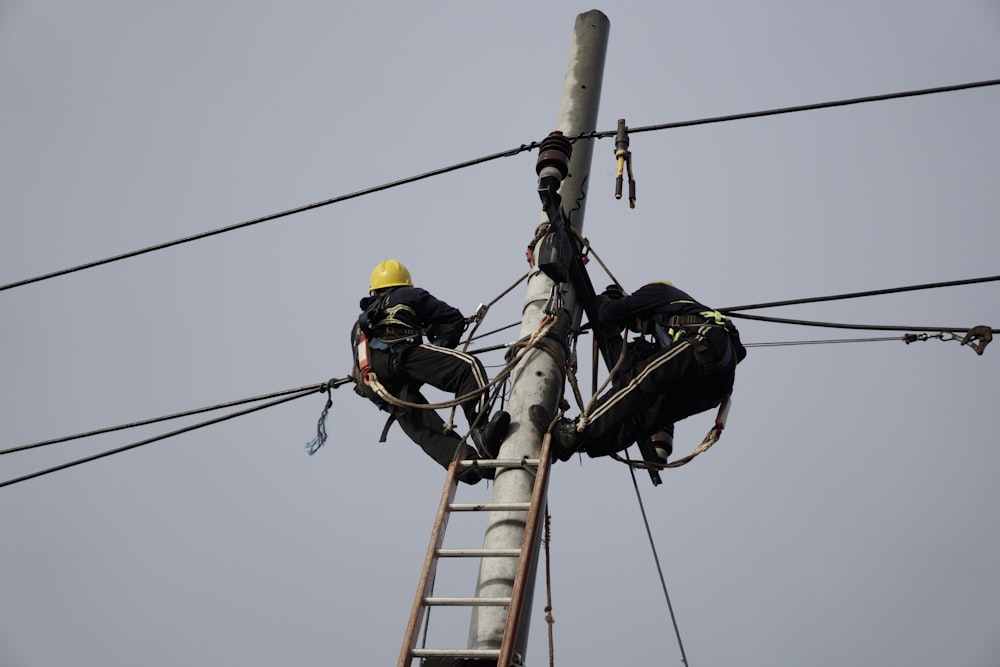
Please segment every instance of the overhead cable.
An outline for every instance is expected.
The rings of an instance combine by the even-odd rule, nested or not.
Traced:
[[[242,410],[220,417],[172,431],[167,433],[96,454],[15,478],[0,482],[0,488],[8,486],[109,456],[211,425],[225,421],[310,395],[327,389],[328,384],[323,384],[307,388],[293,394],[267,403]]]
[[[774,307],[847,299],[914,291],[989,282],[1000,281],[1000,276],[986,277],[915,285],[884,289],[816,297],[812,297],[747,305],[737,306],[717,309],[721,312],[735,315],[736,311],[741,311]]]
[[[0,286],[0,291],[35,283],[213,236],[348,200],[505,157],[510,157],[538,147],[540,142],[531,143],[478,158],[336,197],[308,204],[212,230],[108,257],[14,282]],[[739,120],[864,103],[999,85],[1000,79],[982,81],[826,102],[661,124],[627,129],[631,133],[654,131]],[[570,139],[575,140],[617,136],[618,129],[611,131],[586,133]]]
[[[111,263],[232,231],[363,196],[479,164],[533,149],[537,144],[533,142],[516,148],[430,171],[421,174],[305,205],[212,230],[116,255],[0,286],[0,291],[3,291]]]
[[[253,403],[272,398],[303,392],[323,391],[326,385],[311,385],[303,387],[275,392],[269,394],[237,400],[210,406],[143,420],[47,440],[0,450],[0,455],[4,455],[31,449],[109,433],[162,422],[249,403]]]
[[[680,128],[684,127],[741,120],[844,106],[950,92],[1000,85],[1000,79],[987,80],[930,88],[868,96],[764,110],[691,120],[637,127],[627,127],[628,134]],[[617,136],[617,130],[586,133],[570,139],[574,140],[584,138],[605,138]]]

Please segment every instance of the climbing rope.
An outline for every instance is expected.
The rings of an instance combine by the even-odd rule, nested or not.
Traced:
[[[609,454],[613,459],[626,464],[631,468],[637,468],[651,470],[658,470],[681,467],[709,449],[721,438],[731,405],[731,396],[727,396],[723,401],[718,410],[715,422],[700,444],[688,455],[670,462],[662,463],[656,463],[644,461],[636,461],[626,457],[622,457],[616,453]]]
[[[462,351],[468,353],[469,346],[475,338],[475,334],[487,315],[490,308],[498,302],[520,284],[528,279],[530,271],[524,274],[488,303],[480,305],[471,319],[474,324],[465,341],[462,347]],[[497,392],[484,407],[483,413],[478,415],[476,419],[477,424],[470,424],[470,427],[475,427],[481,421],[491,412],[494,402],[499,394]],[[454,424],[455,414],[458,406],[453,404],[447,424],[449,429],[454,429]]]
[[[514,368],[531,349],[542,347],[540,340],[549,332],[556,322],[556,317],[546,316],[541,319],[535,332],[529,337],[527,341],[520,345],[520,349],[514,357],[487,385],[466,394],[458,396],[451,400],[437,403],[415,403],[402,400],[395,397],[384,387],[373,372],[368,373],[366,382],[379,397],[387,403],[394,406],[413,409],[440,409],[453,407],[478,397],[499,383],[504,381]]]

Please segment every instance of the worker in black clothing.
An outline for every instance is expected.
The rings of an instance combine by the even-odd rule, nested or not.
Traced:
[[[481,362],[473,356],[455,349],[468,322],[459,310],[436,298],[422,288],[414,287],[408,269],[396,260],[390,259],[377,264],[371,275],[369,295],[360,301],[361,314],[351,331],[358,391],[390,413],[407,435],[438,463],[447,468],[455,458],[461,439],[433,409],[393,406],[378,396],[366,381],[369,370],[392,396],[405,403],[428,404],[420,389],[423,383],[453,393],[457,397],[471,395],[461,405],[472,431],[473,439],[482,451],[468,451],[465,459],[494,458],[511,421],[508,413],[499,410],[487,424],[480,414],[486,411],[488,378]],[[492,478],[494,469],[485,467],[468,469],[458,477],[472,485],[484,477]]]
[[[626,346],[625,357],[613,380],[612,388],[599,398],[581,426],[581,421],[562,420],[554,427],[552,445],[554,457],[567,461],[575,451],[585,451],[591,457],[607,455],[623,450],[635,442],[651,439],[663,464],[672,451],[673,426],[675,422],[720,405],[732,392],[736,365],[747,356],[737,330],[728,317],[703,305],[669,282],[654,282],[643,286],[631,295],[625,295],[620,287],[612,286],[599,296],[597,332],[611,342],[612,359],[619,359],[622,344]],[[621,335],[624,328],[640,334],[639,338],[627,342]]]

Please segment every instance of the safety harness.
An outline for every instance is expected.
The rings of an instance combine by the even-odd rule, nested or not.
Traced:
[[[739,341],[738,334],[729,317],[718,311],[706,310],[695,314],[677,315],[665,315],[661,313],[655,313],[649,317],[643,333],[651,335],[663,350],[667,350],[683,338],[689,339],[689,343],[697,360],[707,369],[729,365],[735,353],[737,361],[741,361],[746,355],[746,350]],[[711,327],[721,327],[728,333],[730,342],[722,359],[716,360],[712,358],[711,352],[706,336]],[[694,304],[695,302],[687,300],[678,300],[670,304]]]

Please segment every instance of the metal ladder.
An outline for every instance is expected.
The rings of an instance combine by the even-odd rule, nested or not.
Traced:
[[[414,659],[419,658],[423,667],[471,667],[475,665],[505,667],[516,667],[514,648],[526,591],[530,589],[527,579],[534,553],[541,519],[544,513],[549,471],[551,466],[549,454],[550,437],[547,433],[542,441],[540,459],[459,460],[449,466],[441,499],[436,517],[397,667],[409,667]],[[418,634],[431,606],[504,606],[508,608],[506,624],[499,649],[440,648],[417,648]],[[496,557],[519,558],[510,598],[468,598],[434,597],[433,592],[439,558],[475,558]],[[527,511],[522,546],[517,549],[442,549],[449,517],[452,512],[465,512]],[[529,502],[502,503],[454,503],[458,485],[457,472],[473,466],[499,468],[523,467],[535,470],[535,478]]]

